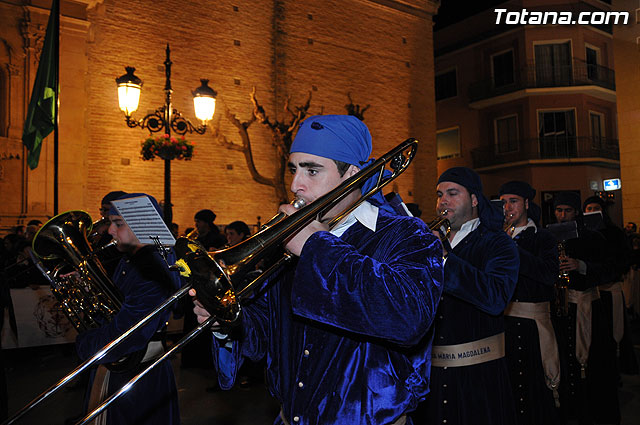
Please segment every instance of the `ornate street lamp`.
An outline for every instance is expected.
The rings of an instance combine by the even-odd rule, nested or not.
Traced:
[[[217,93],[208,86],[208,80],[201,79],[201,86],[192,92],[196,117],[201,121],[200,125],[194,126],[188,119],[184,118],[178,110],[172,108],[171,99],[172,90],[171,85],[171,65],[169,44],[166,46],[166,59],[164,63],[166,76],[165,85],[165,104],[139,120],[132,119],[131,114],[137,110],[142,86],[142,80],[134,75],[135,67],[125,67],[127,73],[116,79],[120,109],[124,112],[127,125],[131,128],[139,127],[147,130],[151,133],[162,131],[170,136],[172,132],[181,135],[189,133],[205,134],[207,122],[212,119],[214,113]],[[170,169],[171,159],[164,159],[165,163],[164,180],[164,221],[169,225],[172,221],[171,186],[171,174]]]

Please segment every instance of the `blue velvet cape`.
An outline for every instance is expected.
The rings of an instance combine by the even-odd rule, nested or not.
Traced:
[[[389,424],[404,413],[415,408],[428,392],[432,334],[427,332],[431,326],[441,292],[443,276],[441,244],[420,220],[410,217],[401,217],[379,210],[375,233],[357,221],[339,238],[327,232],[317,232],[308,239],[297,263],[279,274],[264,296],[244,309],[243,324],[244,339],[233,341],[233,349],[222,348],[214,337],[214,363],[218,367],[220,386],[226,389],[232,386],[243,356],[256,360],[266,355],[268,385],[272,394],[281,404],[283,413],[290,423],[298,416],[298,424]]]
[[[180,284],[175,272],[169,272],[167,266],[154,247],[146,245],[132,256],[122,258],[113,276],[114,283],[124,295],[123,305],[112,321],[99,328],[89,330],[78,335],[76,342],[76,348],[81,361],[88,359],[109,342],[115,339],[144,317],[173,293]],[[134,424],[138,425],[142,424],[155,425],[159,424],[176,425],[180,422],[176,384],[171,363],[166,359],[143,378],[123,396],[111,404],[107,411],[107,423],[115,425]],[[163,328],[171,313],[166,310],[103,358],[99,363],[108,363],[116,361],[125,355],[145,348],[157,330]],[[137,369],[120,372],[111,372],[109,380],[109,395],[117,391],[141,370]]]
[[[477,229],[469,234],[449,252],[445,267],[443,297],[439,304],[433,345],[448,345],[466,343],[501,333],[504,329],[504,319],[502,313],[511,299],[517,282],[519,266],[518,247],[503,230],[490,230],[482,221]],[[431,390],[425,406],[429,424],[461,424],[503,425],[515,423],[515,412],[505,357],[485,363],[461,367],[433,367],[431,375]]]

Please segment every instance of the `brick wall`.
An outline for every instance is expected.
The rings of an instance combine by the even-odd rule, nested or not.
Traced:
[[[416,161],[393,186],[407,202],[434,205],[433,187],[436,177],[432,36],[431,14],[437,6],[420,1],[382,2],[371,0],[307,0],[159,2],[148,0],[104,0],[87,10],[87,48],[74,51],[86,71],[77,75],[75,109],[84,108],[86,113],[72,112],[79,128],[75,142],[61,147],[74,171],[65,173],[65,186],[77,181],[83,192],[61,191],[61,206],[85,209],[96,217],[99,199],[110,190],[143,191],[163,199],[163,161],[140,161],[139,144],[148,132],[127,127],[118,106],[115,79],[124,73],[124,66],[133,66],[144,83],[139,110],[132,115],[138,119],[164,104],[164,63],[166,42],[171,44],[173,105],[187,117],[195,119],[190,92],[199,85],[199,78],[207,78],[218,93],[215,121],[228,139],[241,142],[236,129],[224,116],[226,108],[243,121],[250,120],[253,107],[248,96],[255,85],[258,99],[271,119],[284,119],[283,103],[290,96],[292,106],[301,105],[312,91],[310,114],[344,114],[349,92],[355,104],[371,105],[364,116],[374,138],[374,156],[379,156],[410,136],[422,141]],[[209,134],[186,136],[198,144],[193,161],[172,161],[172,201],[174,205],[174,219],[183,229],[192,225],[194,212],[205,207],[215,211],[221,224],[239,219],[254,224],[260,215],[263,221],[274,213],[278,203],[273,189],[253,182],[241,153],[224,148]],[[249,128],[257,169],[269,178],[274,170],[270,133],[255,121]]]

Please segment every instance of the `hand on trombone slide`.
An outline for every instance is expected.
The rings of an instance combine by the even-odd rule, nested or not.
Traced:
[[[285,249],[295,256],[300,256],[303,247],[309,237],[316,232],[321,231],[328,231],[330,227],[326,224],[316,220],[314,220],[299,231],[285,243]],[[279,211],[289,216],[299,210],[291,204],[283,204],[279,207]]]
[[[202,323],[208,319],[211,315],[204,307],[197,298],[196,289],[189,289],[189,295],[191,296],[194,303],[194,307],[193,311],[197,317],[198,323]],[[212,324],[212,330],[218,329],[219,327],[218,321]]]

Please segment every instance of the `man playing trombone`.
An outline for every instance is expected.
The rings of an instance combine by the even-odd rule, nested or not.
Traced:
[[[111,321],[98,328],[88,330],[78,335],[75,343],[79,357],[84,361],[143,318],[177,289],[179,285],[177,274],[172,274],[155,247],[141,244],[115,208],[111,207],[109,214],[110,224],[109,233],[117,243],[118,250],[124,254],[113,276],[114,283],[123,294],[124,300],[121,308]],[[163,424],[172,425],[180,423],[176,384],[171,364],[166,360],[145,377],[96,419],[96,424],[120,425]],[[166,311],[163,315],[159,315],[147,325],[135,332],[132,337],[105,356],[91,380],[91,393],[89,397],[89,411],[96,407],[111,394],[118,390],[149,363],[164,354],[160,336],[171,311]],[[162,217],[162,211],[153,197],[140,193],[125,194],[118,199],[147,196]],[[110,364],[110,371],[105,365]]]
[[[425,404],[426,423],[454,425],[473,424],[510,425],[515,423],[515,413],[504,352],[504,322],[502,314],[512,295],[517,281],[519,261],[517,247],[503,231],[503,213],[482,194],[482,183],[477,173],[465,167],[455,167],[447,170],[439,177],[437,188],[437,213],[450,221],[450,233],[443,237],[443,252],[445,256],[443,296],[438,307],[438,315],[434,325],[432,389]]]
[[[294,235],[285,246],[297,259],[274,275],[264,295],[244,307],[239,338],[214,338],[213,353],[221,387],[227,389],[232,386],[244,356],[256,361],[266,355],[269,389],[281,404],[278,424],[411,424],[411,419],[406,416],[428,392],[431,354],[431,326],[441,291],[442,277],[442,246],[419,219],[400,215],[391,209],[380,193],[361,204],[331,229],[325,222],[343,211],[366,193],[369,182],[364,182],[365,188],[350,192],[319,220],[313,221]],[[289,168],[293,177],[290,191],[310,205],[365,167],[372,149],[370,132],[361,121],[352,116],[317,116],[309,118],[302,123],[290,151]],[[201,322],[210,316],[197,299],[195,311]],[[295,212],[293,205],[281,205],[280,210],[288,215]]]
[[[559,405],[560,365],[557,342],[552,324],[550,303],[554,298],[554,285],[558,277],[559,260],[556,239],[550,231],[540,227],[540,208],[534,201],[536,191],[528,183],[521,181],[511,181],[502,185],[499,192],[503,205],[505,217],[505,231],[517,244],[520,257],[520,266],[517,286],[511,301],[505,312],[506,354],[516,406],[518,425],[534,425],[538,424],[551,425],[561,423],[558,409]]]

